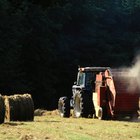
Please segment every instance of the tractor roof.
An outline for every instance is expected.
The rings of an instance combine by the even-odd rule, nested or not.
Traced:
[[[95,71],[99,72],[98,71],[101,72],[105,71],[106,70],[110,70],[110,67],[82,67],[77,70],[81,71],[79,70],[84,71],[94,71],[97,72]]]

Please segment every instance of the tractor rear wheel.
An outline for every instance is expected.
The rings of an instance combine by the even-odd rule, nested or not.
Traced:
[[[66,97],[61,97],[58,102],[58,109],[61,117],[68,117],[66,118],[70,117],[70,102],[68,98]]]
[[[88,101],[88,97],[85,93],[81,91],[77,91],[74,96],[73,99],[74,97],[74,116],[78,118],[79,117],[86,117],[87,118],[89,114],[89,108],[88,103],[89,105]]]

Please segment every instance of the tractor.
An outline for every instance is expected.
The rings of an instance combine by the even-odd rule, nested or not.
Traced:
[[[77,118],[82,117],[90,118],[107,119],[117,119],[121,117],[138,118],[139,100],[139,89],[137,85],[136,79],[137,78],[132,75],[129,74],[129,70],[126,69],[125,71],[120,69],[112,69],[109,67],[81,67],[83,68],[78,68],[77,80],[72,87],[72,97],[70,100],[69,98],[65,96],[60,98],[58,102],[58,109],[61,117],[70,117],[71,114],[70,111],[73,107],[73,116]]]

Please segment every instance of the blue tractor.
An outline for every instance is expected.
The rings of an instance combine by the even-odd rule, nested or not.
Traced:
[[[70,100],[69,98],[65,96],[60,98],[58,102],[58,109],[61,117],[70,117],[70,109],[73,108],[73,116],[77,118],[81,117],[92,118],[95,113],[95,111],[93,103],[93,92],[95,92],[95,88],[96,74],[98,74],[100,72],[104,72],[109,67],[85,67],[81,68],[78,68],[77,80],[72,87],[72,97]]]

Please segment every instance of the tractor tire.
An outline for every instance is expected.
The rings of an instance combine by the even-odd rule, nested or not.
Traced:
[[[68,117],[66,118],[70,117],[70,102],[68,98],[66,97],[61,97],[58,102],[58,110],[60,114],[61,117]]]
[[[82,91],[77,91],[74,96],[73,98],[74,100],[74,115],[76,118],[83,117],[87,118],[89,114],[89,104],[88,100],[89,102],[88,98],[89,99],[87,95]]]
[[[3,99],[2,95],[0,95],[0,124],[4,123],[5,115],[5,110],[4,97]]]

